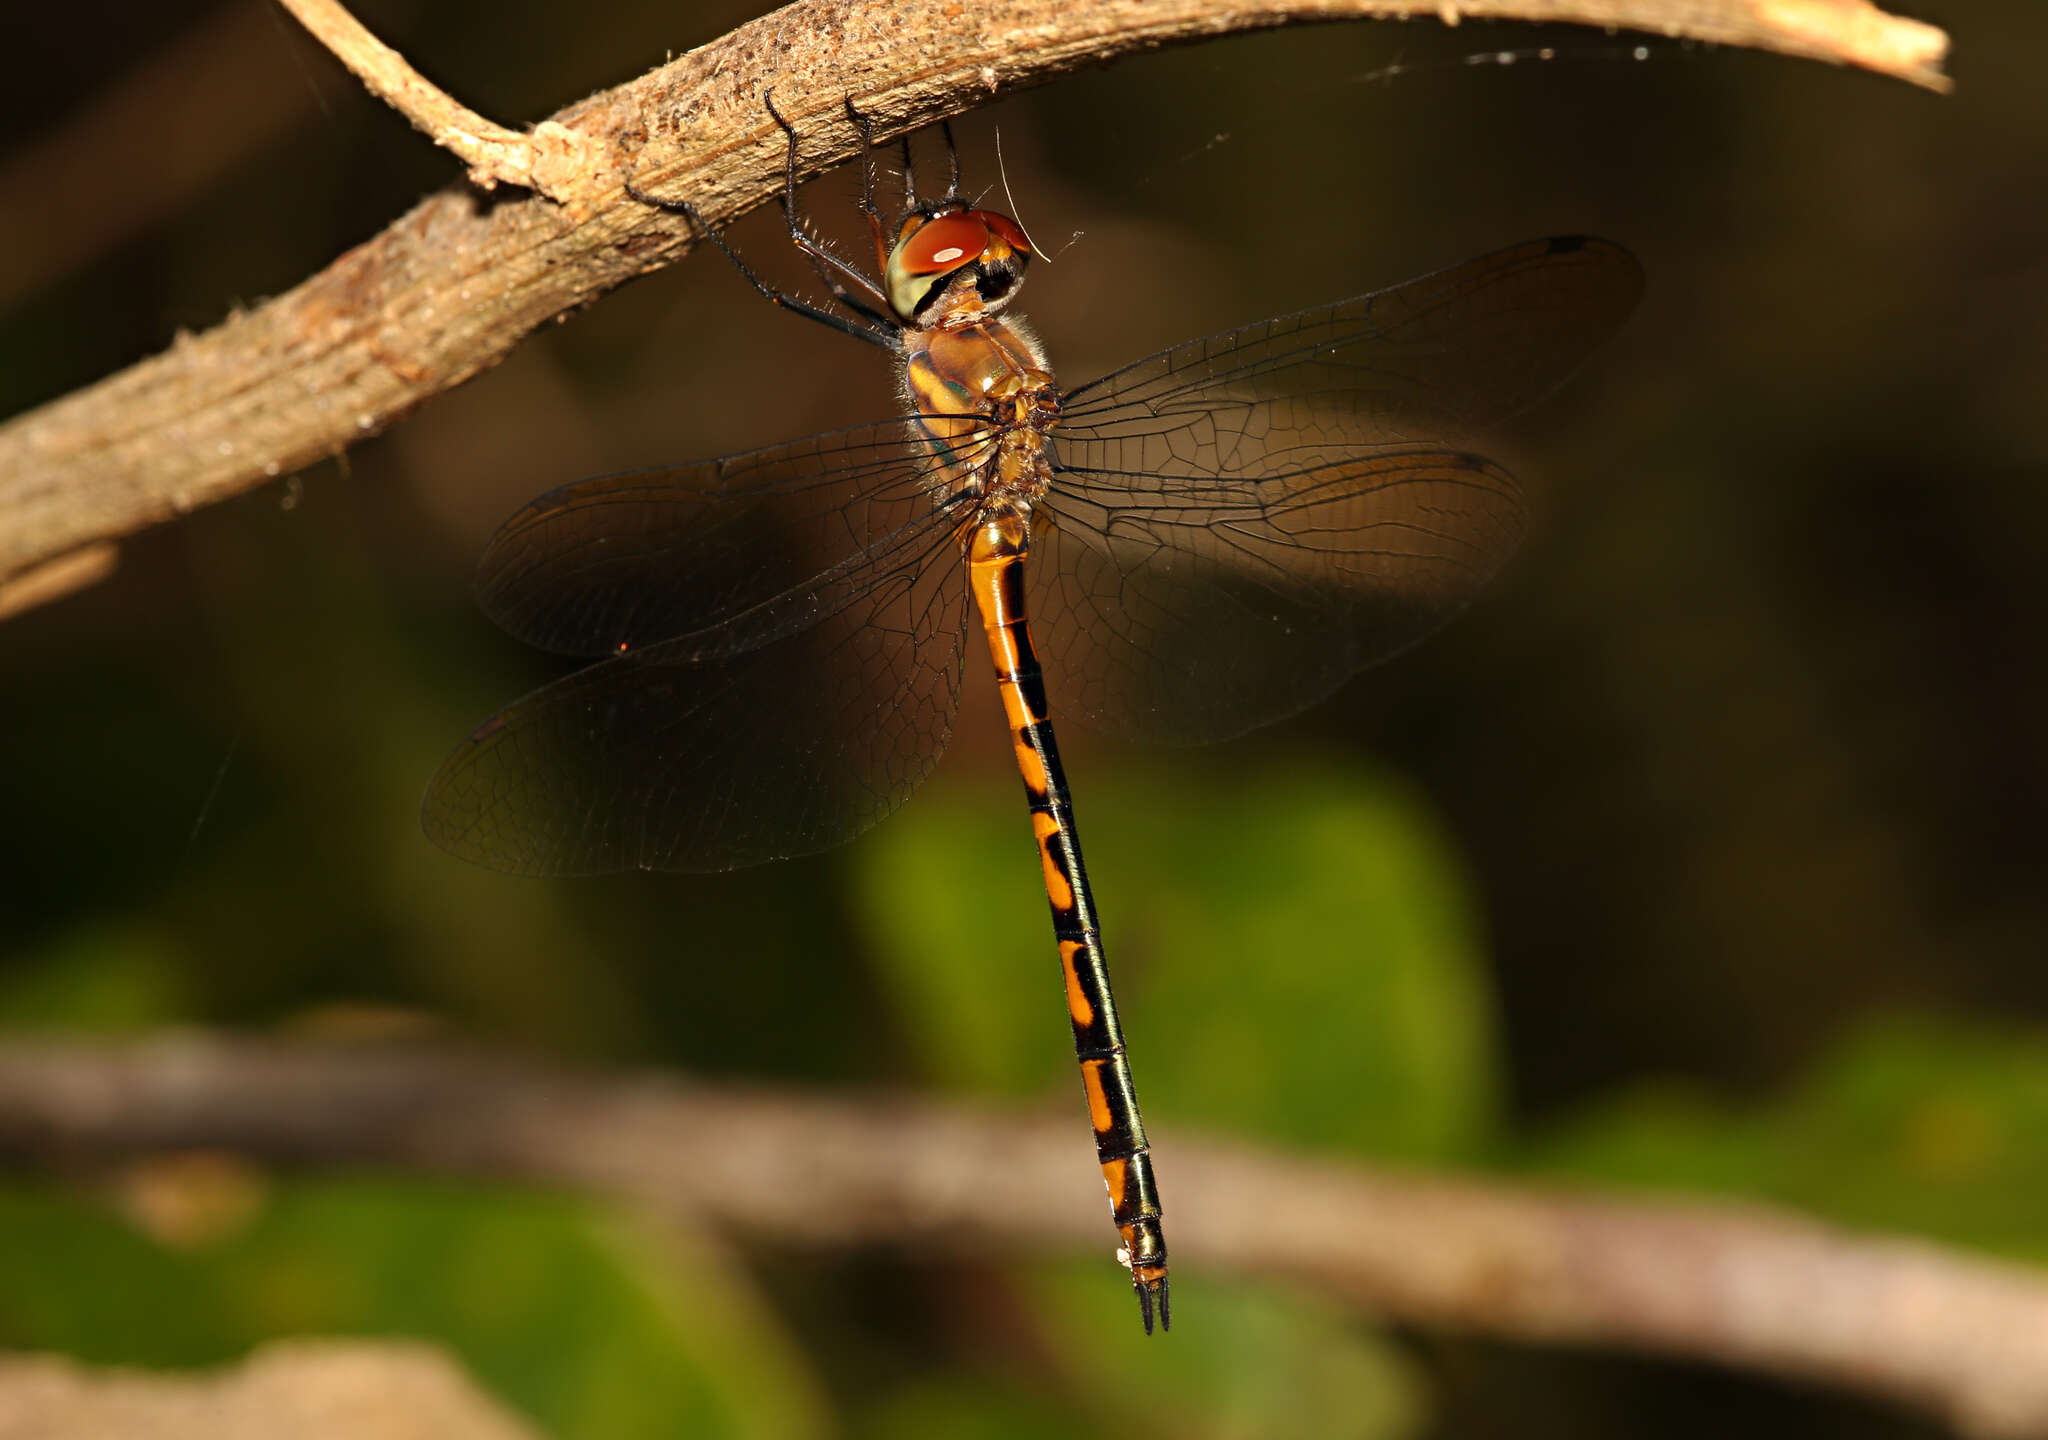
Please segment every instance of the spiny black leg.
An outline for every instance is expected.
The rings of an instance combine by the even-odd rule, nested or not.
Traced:
[[[786,217],[793,230],[797,226],[796,212],[797,175],[799,142],[796,130],[773,104],[771,87],[763,91],[763,103],[774,122],[784,131],[786,138],[785,179],[783,202]]]
[[[877,346],[893,354],[902,353],[896,327],[885,321],[873,327],[860,324],[796,297],[774,289],[761,279],[726,242],[721,231],[707,224],[691,202],[655,196],[639,190],[629,179],[624,184],[625,192],[637,201],[668,212],[683,214],[694,229],[708,239],[761,295],[780,307]]]
[[[793,243],[810,259],[821,280],[841,304],[873,323],[890,327],[895,323],[888,313],[888,299],[873,279],[806,233],[798,217],[796,203],[798,164],[798,137],[794,126],[774,107],[771,89],[763,93],[763,104],[787,137],[783,207],[789,235]],[[834,273],[835,269],[860,287],[867,298],[859,298],[849,292]]]
[[[843,107],[850,122],[861,135],[863,144],[862,168],[863,188],[860,208],[869,218],[878,220],[879,214],[875,200],[875,170],[873,124],[871,120],[855,106],[849,95],[843,98]]]
[[[960,164],[958,150],[950,119],[940,121],[940,128],[949,162],[949,178],[946,200],[957,200],[961,198],[959,186],[960,176]]]
[[[915,181],[913,156],[910,136],[907,131],[899,139],[902,158],[902,172],[904,187],[904,206],[902,218],[907,219],[920,210]]]
[[[876,164],[872,121],[854,105],[849,95],[843,101],[846,113],[863,138],[863,190],[861,208],[867,219],[876,251],[879,274],[887,275],[890,246],[883,220],[875,201],[875,182]]]

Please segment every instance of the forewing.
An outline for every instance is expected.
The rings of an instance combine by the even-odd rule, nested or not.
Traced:
[[[1187,343],[1072,392],[1054,441],[1059,463],[1034,544],[1046,653],[1062,703],[1088,722],[1144,740],[1190,743],[1226,738],[1299,711],[1357,672],[1414,644],[1466,605],[1510,556],[1526,527],[1523,495],[1510,474],[1469,447],[1476,432],[1552,391],[1632,309],[1642,284],[1634,258],[1608,242],[1575,238],[1528,243],[1376,294]]]
[[[819,435],[786,445],[676,467],[610,475],[563,486],[529,503],[501,526],[481,559],[476,584],[480,605],[498,624],[528,643],[561,654],[599,657],[717,626],[872,546],[932,509],[937,463],[901,420]]]
[[[680,871],[723,870],[825,849],[849,839],[896,808],[928,773],[950,736],[961,672],[965,600],[951,510],[927,507],[917,517],[843,564],[715,626],[617,655],[528,695],[483,725],[446,761],[429,786],[422,817],[430,839],[463,858],[516,874],[580,874],[638,868]]]
[[[1181,415],[1225,401],[1287,396],[1334,406],[1352,417],[1352,435],[1383,442],[1415,441],[1471,431],[1521,411],[1553,392],[1623,322],[1642,296],[1642,269],[1631,253],[1607,241],[1585,237],[1557,237],[1514,246],[1381,291],[1184,343],[1077,388],[1065,400],[1063,434],[1086,431],[1107,440],[1150,418]]]

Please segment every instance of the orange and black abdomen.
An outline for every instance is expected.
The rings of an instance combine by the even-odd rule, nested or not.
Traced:
[[[969,549],[970,584],[989,644],[1019,769],[1025,784],[1064,976],[1072,1029],[1102,1172],[1149,1333],[1156,1308],[1162,1328],[1169,1324],[1167,1261],[1158,1195],[1068,793],[1048,713],[1042,673],[1029,634],[1023,597],[1028,535],[1022,515],[1000,511],[975,530]]]

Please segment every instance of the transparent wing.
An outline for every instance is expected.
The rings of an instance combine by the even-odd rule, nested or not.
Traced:
[[[1642,271],[1632,254],[1611,242],[1587,237],[1556,237],[1518,245],[1373,293],[1181,344],[1082,386],[1064,397],[1062,435],[1083,428],[1107,438],[1143,416],[1171,416],[1210,408],[1222,401],[1291,395],[1308,401],[1325,396],[1342,411],[1373,421],[1375,440],[1427,439],[1408,427],[1481,427],[1528,408],[1556,389],[1630,314],[1642,295]]]
[[[1414,644],[1462,608],[1510,556],[1526,527],[1523,495],[1510,474],[1469,447],[1477,431],[1547,395],[1621,324],[1641,293],[1640,269],[1628,252],[1601,240],[1562,239],[1529,243],[1371,295],[1181,345],[1072,392],[1056,434],[1057,473],[1034,536],[1035,604],[1046,620],[1044,648],[1060,704],[1086,722],[1148,741],[1193,743],[1226,738],[1301,710],[1353,674]]]
[[[526,696],[481,726],[436,772],[423,803],[423,824],[432,841],[463,858],[517,874],[575,874],[638,868],[684,871],[723,870],[820,850],[844,842],[895,809],[926,776],[950,737],[961,675],[966,598],[954,538],[956,504],[935,509],[928,501],[907,522],[815,576],[704,628],[628,649]],[[655,609],[620,610],[606,617],[643,623]],[[588,592],[633,600],[636,591],[622,585]],[[654,597],[674,605],[681,590]]]
[[[479,565],[476,586],[480,605],[497,623],[526,642],[559,654],[606,656],[717,625],[857,554],[932,511],[936,463],[900,420],[822,434],[771,448],[669,468],[610,475],[563,486],[529,503],[499,527]]]
[[[1368,455],[1340,455],[1201,486],[1167,485],[1144,501],[1088,472],[1060,476],[1052,532],[1033,535],[1038,608],[1048,622],[1047,662],[1059,707],[1098,727],[1154,743],[1194,744],[1223,739],[1284,717],[1327,695],[1350,676],[1418,641],[1456,612],[1513,551],[1525,527],[1522,497],[1511,476],[1481,456],[1427,447],[1381,448]]]

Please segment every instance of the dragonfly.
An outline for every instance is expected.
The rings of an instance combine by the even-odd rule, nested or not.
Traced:
[[[1042,345],[1010,308],[1036,249],[1018,223],[963,196],[951,128],[942,126],[952,178],[937,198],[920,198],[908,135],[902,139],[902,205],[887,219],[876,199],[877,152],[870,120],[845,103],[865,147],[860,206],[876,249],[873,275],[812,235],[798,216],[798,129],[763,95],[786,140],[783,218],[832,298],[817,304],[766,284],[687,201],[630,193],[683,216],[775,304],[887,351],[900,370],[906,414],[755,451],[570,483],[528,503],[497,530],[478,567],[479,603],[503,629],[541,649],[594,662],[512,703],[473,731],[432,778],[422,809],[427,835],[454,855],[520,875],[731,870],[845,843],[896,809],[931,771],[952,733],[973,625],[985,639],[1028,803],[1099,1167],[1146,1333],[1172,1324],[1162,1206],[1048,698],[1055,676],[1064,714],[1123,737],[1177,745],[1226,739],[1298,712],[1443,625],[1500,570],[1525,531],[1525,495],[1507,470],[1471,448],[1482,429],[1543,399],[1623,323],[1643,287],[1639,265],[1617,244],[1586,237],[1538,239],[1383,290],[1183,343],[1071,390],[1056,385]]]

